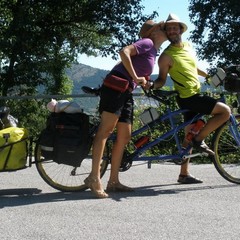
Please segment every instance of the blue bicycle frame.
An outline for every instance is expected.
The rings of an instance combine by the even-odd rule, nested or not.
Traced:
[[[206,156],[206,153],[200,153],[190,154],[189,152],[192,147],[190,144],[184,150],[181,143],[182,141],[179,136],[179,131],[184,129],[187,125],[191,124],[204,116],[204,114],[197,114],[195,117],[188,121],[178,124],[175,122],[176,116],[179,116],[186,112],[190,111],[186,109],[171,110],[168,106],[166,113],[160,116],[155,120],[147,124],[132,132],[132,137],[135,137],[146,131],[154,126],[156,126],[165,121],[169,120],[171,129],[165,133],[151,141],[139,148],[137,148],[131,153],[131,157],[132,161],[148,161],[148,166],[150,167],[152,161],[157,161],[182,160],[189,158],[199,156]],[[169,137],[173,137],[176,144],[178,150],[176,154],[170,155],[162,155],[162,154],[151,156],[144,156],[143,153],[150,149],[161,142],[162,142],[169,138]],[[240,134],[237,128],[238,124],[235,117],[231,113],[230,120],[231,124],[230,125],[230,130],[236,141],[239,147],[240,145]],[[225,98],[223,94],[217,101],[225,102]],[[109,139],[114,141],[117,136],[113,135]]]
[[[232,113],[230,116],[230,120],[231,124],[229,126],[230,131],[236,142],[239,147],[240,145],[240,134],[238,130],[239,123],[237,121],[234,115]]]
[[[230,117],[229,121],[231,124],[229,126],[230,131],[236,142],[239,147],[240,145],[240,134],[238,130],[239,123],[238,122],[233,114],[231,114]],[[219,101],[224,102],[222,103],[226,103],[225,98],[223,94],[221,94],[221,98],[220,96]]]
[[[174,117],[184,113],[188,111],[189,110],[181,109],[173,111],[172,110],[171,112],[169,108],[167,113],[161,116],[152,122],[136,130],[132,133],[132,137],[136,136],[141,133],[149,129],[150,128],[151,129],[154,125],[158,125],[161,121],[162,122],[166,120],[169,120],[171,128],[169,131],[163,134],[152,141],[149,142],[143,146],[138,149],[135,150],[133,154],[133,161],[149,161],[158,160],[162,161],[171,160],[178,160],[183,158],[183,155],[187,154],[189,150],[189,148],[183,151],[182,149],[181,142],[179,138],[178,134],[180,130],[185,128],[185,127],[193,122],[194,122],[201,118],[204,115],[200,114],[197,115],[191,120],[183,123],[179,125],[175,124]],[[176,142],[176,146],[178,150],[178,154],[172,155],[168,155],[146,156],[141,156],[145,151],[151,148],[161,142],[172,136]]]

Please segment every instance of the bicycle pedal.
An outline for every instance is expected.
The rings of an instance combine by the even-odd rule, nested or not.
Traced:
[[[206,157],[210,155],[209,154],[205,152],[202,152],[201,155],[202,156]]]
[[[177,165],[184,165],[182,164],[186,163],[187,160],[189,160],[187,158],[185,159],[180,160],[182,159],[174,159],[173,162]]]

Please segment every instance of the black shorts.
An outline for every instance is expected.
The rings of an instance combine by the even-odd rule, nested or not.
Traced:
[[[132,93],[127,90],[126,92],[122,93],[118,91],[116,91],[103,85],[102,84],[100,96],[99,112],[101,113],[104,111],[108,112],[113,113],[119,116],[119,122],[124,122],[132,124],[133,122],[133,107],[134,103]]]
[[[211,97],[207,96],[203,96],[199,94],[197,94],[187,98],[183,98],[177,97],[177,102],[180,108],[183,109],[188,109],[191,111],[189,112],[184,113],[184,120],[186,121],[190,120],[196,115],[199,113],[207,115],[210,115],[214,108],[217,102],[217,100]]]

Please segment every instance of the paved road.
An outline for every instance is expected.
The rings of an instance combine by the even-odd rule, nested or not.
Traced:
[[[134,193],[113,194],[107,199],[94,199],[89,191],[78,193],[61,193],[46,185],[37,173],[35,167],[13,173],[1,173],[0,182],[1,186],[0,193],[0,232],[1,240],[66,240],[76,239],[91,240],[100,239],[111,240],[156,240],[189,239],[193,240],[218,239],[239,239],[240,235],[239,212],[240,186],[229,183],[220,176],[212,165],[191,165],[191,172],[204,180],[204,184],[190,185],[182,185],[175,183],[180,166],[155,164],[149,170],[145,164],[137,164],[121,175],[122,182],[136,188]],[[109,173],[102,179],[105,186]]]

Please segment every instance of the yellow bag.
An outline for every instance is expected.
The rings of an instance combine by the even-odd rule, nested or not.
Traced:
[[[3,170],[15,170],[20,169],[25,167],[27,159],[27,142],[28,134],[26,130],[27,129],[15,127],[10,127],[0,131],[0,171]]]

